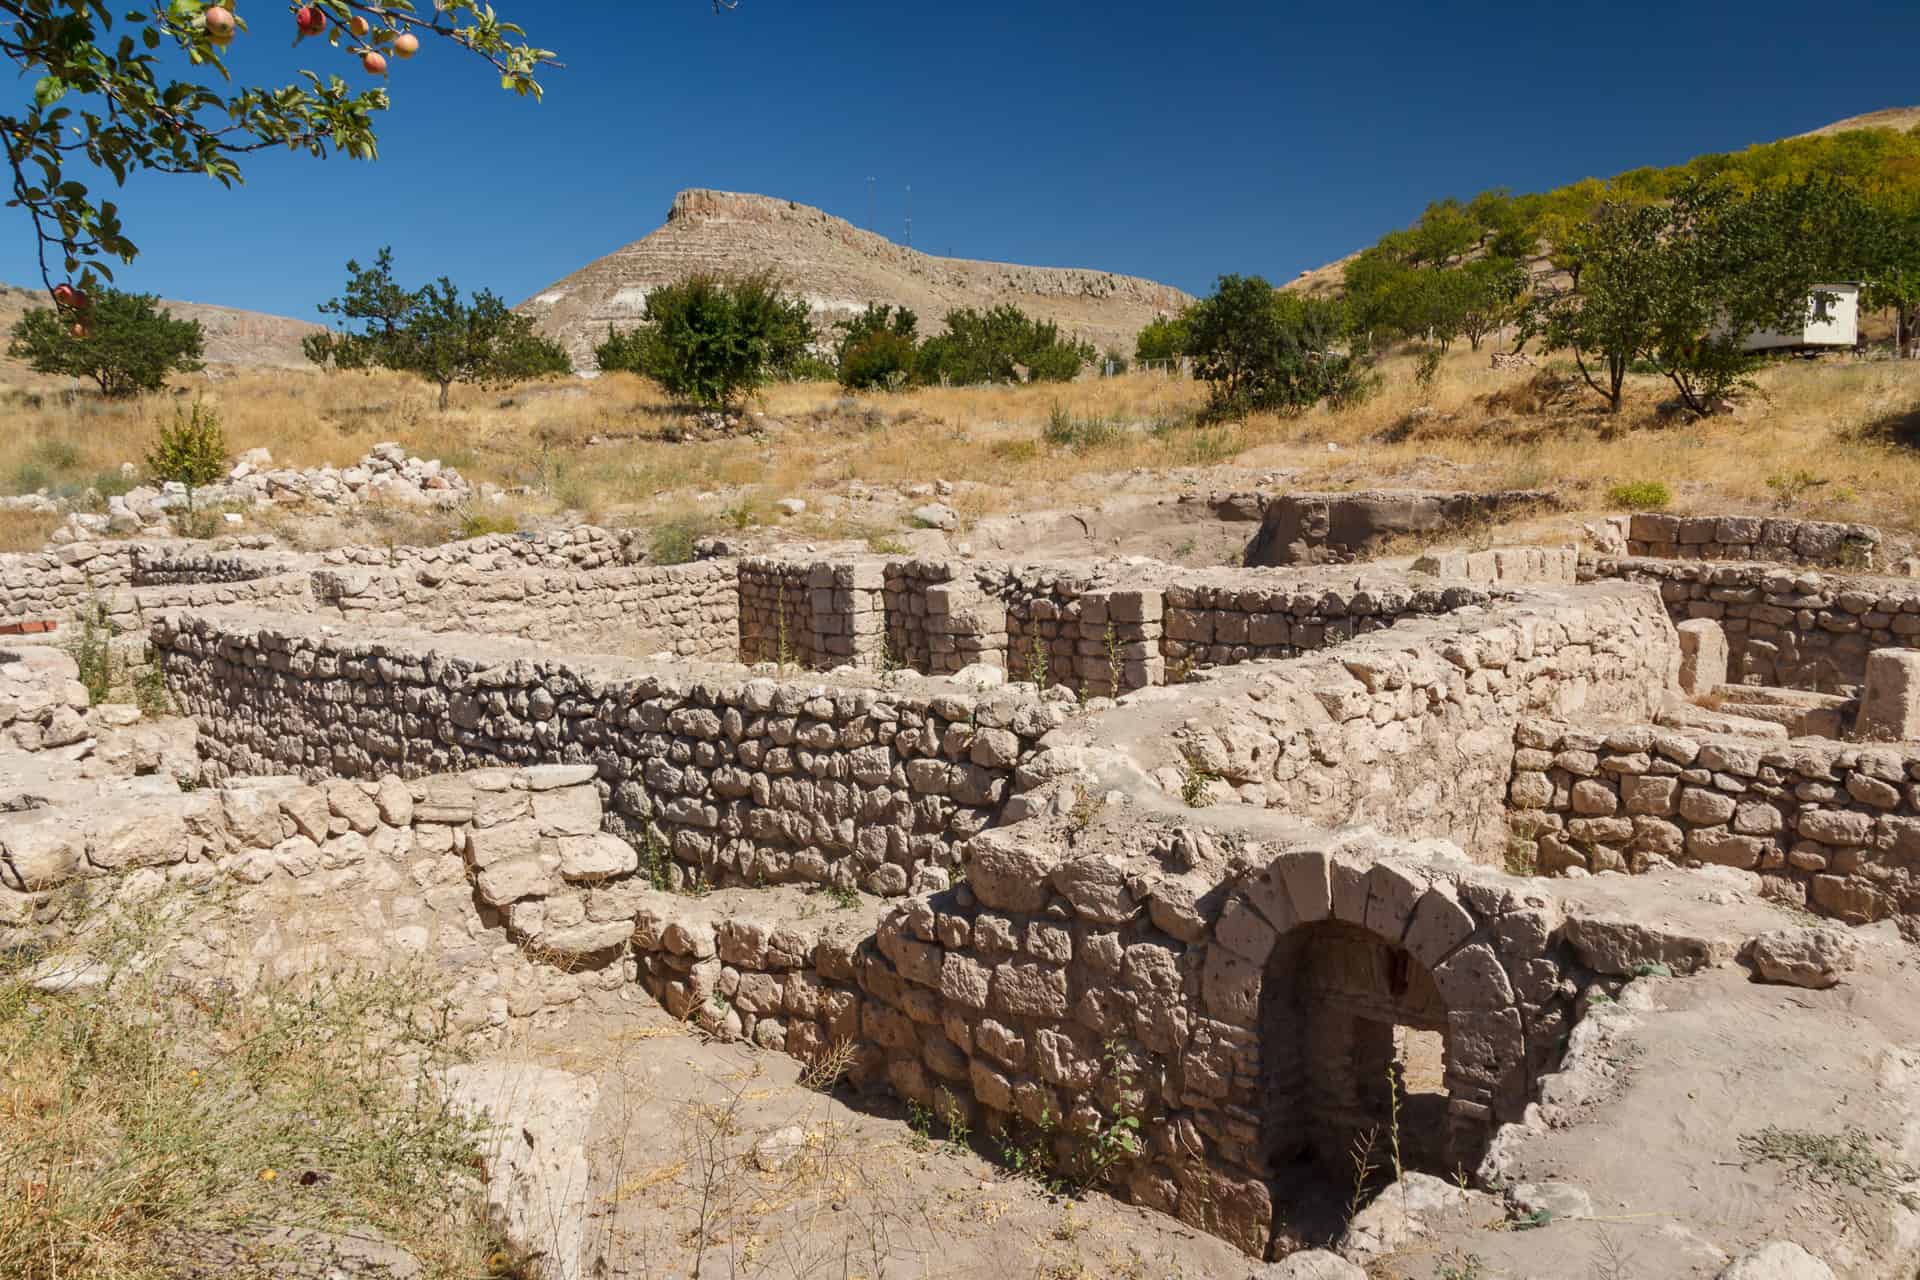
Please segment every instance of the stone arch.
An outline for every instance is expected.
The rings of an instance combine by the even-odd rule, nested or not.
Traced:
[[[1401,1123],[1423,1125],[1417,1153],[1432,1170],[1475,1169],[1498,1123],[1517,1118],[1528,1096],[1528,1055],[1514,989],[1484,924],[1439,869],[1377,851],[1289,851],[1243,880],[1226,899],[1214,930],[1207,977],[1216,998],[1236,974],[1245,1023],[1257,1036],[1259,1069],[1242,1101],[1261,1122],[1256,1164],[1271,1179],[1306,1159],[1350,1173],[1349,1146],[1353,1133],[1390,1116],[1393,1029],[1399,1027],[1440,1034],[1444,1045],[1443,1089],[1418,1116],[1402,1110]]]

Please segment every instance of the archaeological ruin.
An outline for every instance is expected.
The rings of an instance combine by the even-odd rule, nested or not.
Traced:
[[[1631,516],[1557,546],[1449,539],[1453,524],[1494,519],[1502,503],[1401,495],[1391,532],[1428,541],[1379,561],[1341,495],[1262,495],[1245,568],[1188,569],[1145,559],[1041,563],[824,550],[656,565],[616,530],[494,536],[429,549],[353,548],[314,554],[192,542],[77,542],[0,562],[0,929],[54,926],[78,882],[227,883],[262,900],[303,901],[302,925],[201,943],[192,963],[279,975],[398,953],[430,956],[456,978],[458,1018],[495,1030],[595,990],[629,987],[707,1032],[814,1064],[837,1059],[854,1088],[911,1101],[961,1131],[1011,1135],[1117,1195],[1271,1260],[1327,1243],[1330,1212],[1348,1264],[1372,1262],[1406,1239],[1413,1211],[1345,1205],[1354,1145],[1391,1125],[1400,1182],[1538,1217],[1512,1175],[1565,1119],[1637,986],[1734,971],[1822,995],[1881,934],[1861,932],[1920,912],[1920,582],[1878,575],[1876,530],[1773,519]],[[113,648],[172,708],[158,719],[90,700],[68,648],[83,633]],[[1845,1275],[1913,1274],[1920,1235],[1891,1227]]]

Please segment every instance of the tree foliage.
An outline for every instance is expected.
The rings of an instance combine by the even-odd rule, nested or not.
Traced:
[[[79,326],[72,316],[49,308],[32,308],[12,327],[9,356],[27,361],[36,372],[93,379],[104,396],[118,398],[161,389],[170,373],[195,371],[202,367],[204,335],[199,321],[177,319],[159,307],[155,296],[103,288],[89,306],[85,326]]]
[[[1552,350],[1570,350],[1587,384],[1616,412],[1620,409],[1625,372],[1636,361],[1648,362],[1671,381],[1687,408],[1704,415],[1715,401],[1748,382],[1754,359],[1743,348],[1755,332],[1796,328],[1804,324],[1815,285],[1847,272],[1871,243],[1872,216],[1845,184],[1819,179],[1746,191],[1723,181],[1690,181],[1664,203],[1610,202],[1569,234],[1563,250],[1578,267],[1578,285],[1536,297],[1527,309],[1522,332]]]
[[[1135,359],[1142,362],[1179,360],[1186,353],[1188,326],[1186,314],[1156,317],[1141,330],[1136,339]]]
[[[946,332],[926,340],[920,348],[916,371],[919,382],[964,385],[1023,381],[1033,382],[1070,381],[1097,355],[1092,344],[1064,337],[1054,322],[1035,320],[1013,304],[1003,304],[984,312],[966,308],[950,311],[945,318]]]
[[[350,259],[345,294],[320,306],[319,310],[358,328],[308,335],[302,349],[313,362],[351,369],[378,367],[417,374],[439,386],[439,408],[447,409],[454,383],[496,385],[572,372],[566,350],[535,332],[531,317],[516,314],[495,294],[483,289],[464,303],[456,286],[446,276],[411,291],[395,281],[391,250],[382,247],[370,268]]]
[[[840,334],[835,351],[835,362],[839,383],[850,390],[896,389],[912,379],[919,350],[916,339],[917,317],[909,308],[871,303],[861,315],[835,324]]]
[[[175,409],[173,421],[160,427],[145,459],[148,472],[159,483],[173,482],[186,485],[190,496],[193,489],[217,482],[227,473],[229,449],[218,415],[210,408],[196,401],[190,410]]]
[[[52,287],[52,272],[80,273],[89,293],[98,291],[93,275],[112,278],[105,258],[131,262],[139,251],[123,225],[119,208],[69,171],[76,159],[121,185],[136,171],[200,175],[230,186],[241,180],[240,157],[268,148],[371,160],[377,153],[376,116],[390,105],[384,87],[353,88],[341,75],[304,71],[294,83],[275,88],[232,81],[241,50],[229,35],[207,29],[205,0],[153,0],[147,10],[95,0],[18,0],[0,9],[0,49],[30,92],[15,110],[0,116],[11,180],[11,206],[25,209],[38,238],[43,279]],[[423,6],[408,0],[309,0],[325,21],[323,42],[354,63],[349,73],[368,74],[383,64],[386,54],[436,37],[490,62],[505,90],[538,98],[537,70],[553,63],[552,53],[529,44],[523,31],[477,0],[438,0]],[[364,35],[352,35],[348,24],[358,17],[368,24]],[[294,24],[290,12],[274,19]]]
[[[785,294],[771,274],[759,273],[735,279],[698,275],[651,291],[640,324],[624,332],[612,331],[595,351],[601,370],[628,370],[656,380],[667,392],[703,406],[729,409],[746,393],[774,378],[809,354],[815,339],[807,300]]]
[[[1339,349],[1346,332],[1346,312],[1340,303],[1303,298],[1274,288],[1262,277],[1229,275],[1219,278],[1214,293],[1187,310],[1187,352],[1194,360],[1195,377],[1212,384],[1208,413],[1215,417],[1252,411],[1300,413],[1324,399],[1341,406],[1363,397],[1371,387],[1370,362],[1362,355]]]

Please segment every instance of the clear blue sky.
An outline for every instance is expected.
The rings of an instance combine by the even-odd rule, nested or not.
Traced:
[[[307,317],[341,287],[344,260],[392,243],[403,280],[445,275],[516,301],[658,226],[676,189],[703,186],[785,196],[866,224],[868,175],[878,178],[879,231],[901,238],[904,188],[912,184],[915,246],[935,253],[1133,273],[1203,292],[1222,271],[1258,272],[1278,281],[1349,252],[1415,217],[1428,199],[1503,185],[1522,191],[1776,138],[1872,109],[1920,102],[1920,8],[1911,3],[1510,5],[1324,5],[991,3],[937,5],[748,0],[719,17],[705,1],[494,3],[564,58],[540,106],[502,93],[482,63],[439,41],[394,70],[379,162],[255,156],[234,193],[195,178],[143,178],[121,194],[124,218],[144,254],[119,283],[166,296]],[[253,31],[232,48],[235,69],[283,81],[299,66],[361,74],[323,44],[291,50],[291,17],[273,0],[242,0]],[[25,218],[7,210],[0,280],[36,280]]]

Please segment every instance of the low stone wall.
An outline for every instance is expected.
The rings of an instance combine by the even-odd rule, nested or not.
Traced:
[[[1720,622],[1728,639],[1731,680],[1832,692],[1863,682],[1867,655],[1873,649],[1920,646],[1920,584],[1911,580],[1840,575],[1751,563],[1719,564],[1639,558],[1597,557],[1582,566],[1587,578],[1616,578],[1657,585],[1672,619],[1710,618]]]
[[[135,545],[130,585],[136,588],[245,582],[296,571],[304,558],[291,553],[208,549],[202,544]]]
[[[623,566],[591,570],[493,570],[467,560],[444,565],[417,561],[401,569],[334,568],[312,573],[312,595],[322,616],[356,625],[415,628],[435,632],[483,632],[565,644],[578,649],[615,651],[632,656],[654,652],[707,661],[733,661],[737,655],[740,629],[735,574],[729,563],[705,562],[671,567]]]
[[[1651,719],[1673,685],[1678,663],[1677,637],[1654,593],[1625,585],[1556,593],[1539,592],[1434,618],[1414,618],[1296,661],[1222,673],[1191,692],[1169,713],[1155,777],[1165,790],[1195,803],[1235,802],[1275,809],[1326,826],[1365,821],[1392,835],[1447,837],[1484,859],[1499,859],[1508,840],[1504,791],[1511,771],[1515,725],[1526,715],[1551,714]],[[1160,734],[1142,734],[1136,751],[1151,768]]]
[[[1642,724],[1595,725],[1529,720],[1520,723],[1509,795],[1516,837],[1530,841],[1542,870],[1644,871],[1657,859],[1734,867],[1767,876],[1774,894],[1854,924],[1920,909],[1920,750],[1908,747],[1859,747],[1819,740],[1773,741],[1683,733]]]
[[[1883,536],[1880,530],[1870,525],[1745,516],[1678,516],[1640,512],[1624,519],[1628,556],[1664,559],[1703,559],[1733,561],[1766,561],[1867,571],[1876,568]]]
[[[0,737],[21,750],[35,751],[75,744],[88,736],[84,718],[91,702],[87,688],[80,683],[78,665],[64,650],[47,645],[0,646]]]
[[[1552,494],[1538,491],[1442,492],[1416,490],[1375,490],[1335,493],[1296,493],[1272,496],[1263,506],[1261,527],[1247,548],[1244,562],[1250,567],[1349,563],[1374,550],[1383,539],[1396,536],[1438,534],[1520,508],[1553,502]]]
[[[585,525],[571,529],[539,533],[500,533],[429,547],[349,546],[328,551],[320,558],[323,564],[394,568],[413,565],[444,566],[468,565],[480,569],[537,568],[591,570],[622,564],[634,559],[624,549],[620,533],[595,526]]]
[[[829,670],[840,667],[876,668],[882,665],[885,640],[884,600],[885,568],[881,561],[809,562],[757,556],[738,562],[739,659],[747,663],[772,662],[815,670]]]
[[[1224,572],[1183,578],[1165,587],[1163,654],[1173,671],[1300,656],[1395,624],[1405,618],[1442,613],[1491,600],[1487,593],[1457,586],[1423,588],[1400,579],[1354,577],[1349,573],[1255,574]]]
[[[887,686],[752,678],[735,668],[655,674],[638,662],[557,656],[541,646],[463,636],[339,629],[239,610],[164,615],[152,625],[152,642],[176,705],[200,724],[202,750],[215,777],[293,772],[312,777],[420,776],[494,765],[592,762],[611,800],[610,827],[638,842],[654,827],[677,862],[716,883],[833,883],[895,894],[955,863],[958,843],[992,823],[1009,793],[1015,771],[1072,706],[1013,689],[974,695],[934,681],[897,679]]]
[[[1515,546],[1473,551],[1448,551],[1427,553],[1418,558],[1411,567],[1413,572],[1453,581],[1463,581],[1481,585],[1534,586],[1545,585],[1572,585],[1578,581],[1579,551],[1577,547]]]
[[[100,594],[132,584],[137,544],[110,542],[73,542],[55,550],[0,555],[0,620],[17,619],[65,618],[75,615]]]
[[[890,664],[930,674],[952,674],[976,663],[1005,668],[1008,643],[1008,614],[1005,602],[990,590],[1006,577],[1003,567],[943,561],[889,561],[885,567],[885,641]]]

